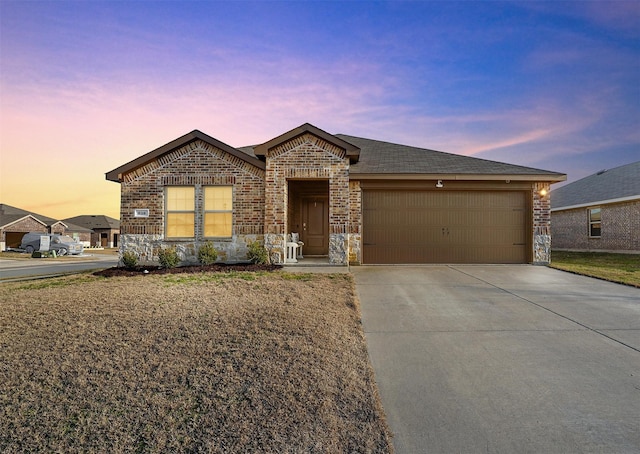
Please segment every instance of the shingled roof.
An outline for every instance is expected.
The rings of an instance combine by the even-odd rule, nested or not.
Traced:
[[[265,163],[256,157],[263,157],[270,148],[306,133],[310,133],[328,141],[345,150],[351,161],[350,174],[357,179],[384,177],[389,178],[427,178],[469,180],[509,180],[557,182],[566,180],[566,174],[466,156],[341,134],[332,135],[312,125],[307,123],[263,144],[234,148],[219,141],[197,130],[193,131],[106,174],[108,180],[120,182],[123,174],[142,166],[154,159],[196,140],[201,140],[211,144],[262,169],[266,168]]]
[[[31,217],[45,226],[50,227],[57,223],[61,223],[65,226],[67,231],[78,232],[90,231],[91,230],[78,225],[65,221],[52,218],[36,213],[25,210],[6,204],[0,204],[0,228],[4,228],[19,221],[24,218]]]
[[[56,219],[45,216],[2,203],[0,206],[0,228],[8,225],[28,216],[30,216],[48,227],[60,221]]]
[[[120,229],[120,220],[104,215],[81,215],[64,219],[63,222],[69,223],[90,229]]]
[[[621,201],[635,199],[640,199],[640,161],[607,170],[603,170],[554,190],[551,193],[551,202],[553,210],[599,204],[616,201]]]
[[[502,178],[507,176],[513,179],[534,179],[540,181],[562,181],[566,178],[565,174],[549,171],[482,159],[398,144],[340,134],[336,136],[361,148],[360,160],[350,167],[350,174],[354,176],[390,174],[413,174],[432,175],[436,177],[465,178],[465,176],[476,178],[483,175],[489,180],[492,176]]]

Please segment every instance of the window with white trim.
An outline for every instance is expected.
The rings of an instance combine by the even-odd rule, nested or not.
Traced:
[[[203,229],[203,235],[207,238],[228,238],[232,236],[232,223],[233,195],[232,186],[204,186],[204,191],[203,218],[204,222]]]
[[[601,236],[601,211],[600,206],[596,208],[588,208],[589,218],[589,236],[597,238]]]

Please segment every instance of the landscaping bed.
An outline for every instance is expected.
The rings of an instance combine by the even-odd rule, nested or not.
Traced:
[[[159,266],[145,266],[137,265],[133,267],[113,267],[95,272],[94,275],[104,277],[127,276],[133,276],[147,274],[165,274],[200,273],[211,272],[215,273],[228,272],[249,272],[272,271],[281,270],[282,265],[254,264],[214,264],[212,265],[191,265],[168,268]]]
[[[279,452],[392,452],[388,432],[369,361],[352,277],[347,274],[291,274],[264,270],[256,272],[235,270],[227,273],[204,272],[105,277],[85,274],[28,282],[0,284],[0,452]]]

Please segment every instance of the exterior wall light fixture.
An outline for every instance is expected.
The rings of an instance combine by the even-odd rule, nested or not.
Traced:
[[[438,180],[435,186],[437,188],[442,188],[444,186],[442,180]]]

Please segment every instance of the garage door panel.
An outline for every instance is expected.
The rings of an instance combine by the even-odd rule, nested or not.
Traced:
[[[437,191],[365,190],[363,194],[363,263],[525,263],[527,259],[527,198],[525,192],[475,191]]]

